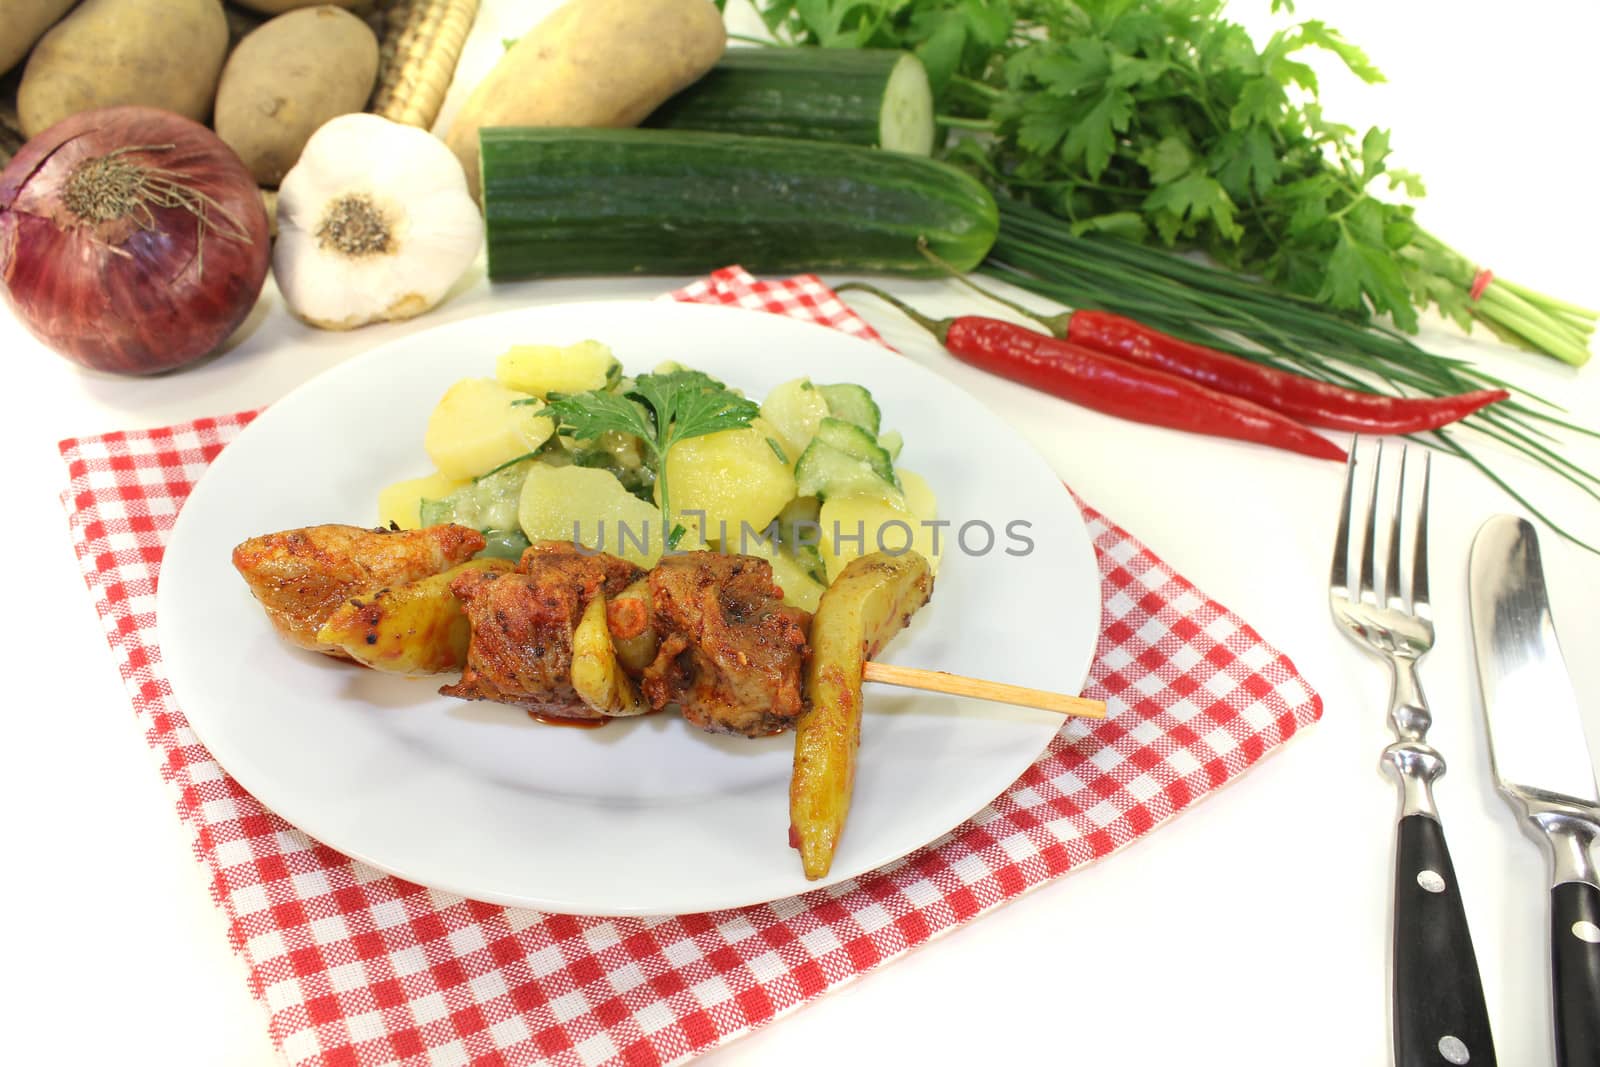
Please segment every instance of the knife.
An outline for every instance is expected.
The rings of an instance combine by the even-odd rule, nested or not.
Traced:
[[[1472,544],[1469,568],[1470,615],[1494,772],[1500,789],[1529,831],[1545,842],[1552,858],[1551,919],[1552,993],[1557,1061],[1560,1067],[1600,1066],[1600,882],[1593,851],[1600,834],[1600,797],[1576,699],[1554,629],[1536,532],[1527,520],[1501,514],[1486,521]]]

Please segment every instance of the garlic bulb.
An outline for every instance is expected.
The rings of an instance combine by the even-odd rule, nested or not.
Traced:
[[[327,329],[349,329],[373,322],[410,318],[435,306],[472,263],[483,241],[483,222],[455,154],[429,132],[369,114],[352,113],[329,120],[314,133],[278,190],[278,231],[273,258],[274,277],[290,309],[307,323]]]

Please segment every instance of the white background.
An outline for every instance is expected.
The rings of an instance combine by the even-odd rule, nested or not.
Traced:
[[[1325,699],[1325,719],[1233,785],[1116,856],[1057,881],[704,1059],[707,1065],[1015,1061],[1044,1050],[1056,1062],[1141,1065],[1176,1062],[1375,1064],[1388,1060],[1386,977],[1394,789],[1378,770],[1387,682],[1381,668],[1338,635],[1325,608],[1325,576],[1341,472],[1335,465],[1113,421],[964,368],[878,305],[860,308],[907,356],[954,379],[1010,420],[1078,491],[1289,655]],[[0,427],[13,470],[6,543],[15,603],[4,615],[14,664],[1,775],[9,856],[0,890],[10,990],[3,999],[9,1061],[260,1065],[277,1062],[256,1004],[123,689],[72,555],[57,495],[66,481],[54,442],[65,436],[160,424],[266,404],[322,369],[403,332],[504,307],[603,296],[655,296],[683,279],[488,284],[478,275],[454,300],[419,323],[332,336],[294,323],[270,286],[252,332],[222,359],[158,380],[128,380],[83,372],[48,353],[0,311],[0,348],[15,371]],[[1418,214],[1424,225],[1504,275],[1589,305],[1600,303],[1600,214],[1595,205],[1594,41],[1600,38],[1600,8],[1580,0],[1531,4],[1301,0],[1299,17],[1325,19],[1363,46],[1391,81],[1371,88],[1328,74],[1321,94],[1330,118],[1393,129],[1394,164],[1422,172],[1430,191]],[[1466,546],[1484,517],[1517,506],[1461,463],[1436,462],[1433,561],[1438,644],[1422,671],[1450,771],[1437,794],[1469,911],[1502,1064],[1549,1064],[1544,863],[1491,786],[1464,608]],[[1557,621],[1595,739],[1600,719],[1600,560],[1542,532]],[[1582,424],[1600,427],[1600,368],[1577,372],[1440,326],[1424,342],[1567,403]],[[1600,504],[1489,446],[1494,465],[1576,531],[1600,540]],[[454,97],[550,5],[489,2],[474,33]],[[893,287],[936,313],[976,307],[946,283],[906,283]],[[1600,443],[1563,435],[1560,448],[1588,469],[1600,469]],[[1275,24],[1261,3],[1234,3],[1231,14],[1259,33]]]

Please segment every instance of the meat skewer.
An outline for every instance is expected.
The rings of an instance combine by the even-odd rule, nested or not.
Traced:
[[[675,705],[701,729],[756,737],[781,732],[794,724],[805,705],[800,676],[810,619],[805,612],[783,604],[767,563],[754,557],[699,553],[669,557],[648,573],[621,560],[556,542],[534,546],[517,565],[465,560],[482,544],[477,532],[446,525],[403,534],[330,525],[255,537],[235,551],[235,563],[280,631],[298,645],[381,669],[424,672],[463,669],[463,679],[441,691],[465,699],[488,699],[524,707],[541,719],[594,724]],[[1033,707],[1081,717],[1104,718],[1103,702],[937,671],[870,662],[864,664],[863,681]],[[435,601],[428,626],[418,625],[419,609]]]

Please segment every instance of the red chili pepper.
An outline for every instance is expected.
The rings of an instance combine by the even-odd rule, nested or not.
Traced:
[[[1093,410],[1134,421],[1209,435],[1250,441],[1339,462],[1347,460],[1345,451],[1287,416],[1246,399],[1226,394],[1179,376],[1140,365],[1013,323],[977,315],[933,320],[893,296],[865,283],[851,282],[836,287],[841,291],[854,289],[869,292],[891,304],[934,334],[954,356],[992,373],[1031,386]]]
[[[1125,316],[1086,308],[1057,315],[1042,315],[985,290],[924,247],[924,254],[969,288],[1042,324],[1053,336],[1117,358],[1177,375],[1217,391],[1243,398],[1313,426],[1378,434],[1403,434],[1431,430],[1460,420],[1491,404],[1510,398],[1507,389],[1488,389],[1441,397],[1397,397],[1352,389],[1262,364],[1170,335]],[[849,282],[839,288],[861,288],[908,309],[873,287]]]
[[[1506,390],[1481,390],[1451,396],[1421,398],[1395,397],[1353,390],[1261,364],[1168,335],[1129,318],[1085,308],[1069,313],[1064,339],[1105,354],[1178,375],[1215,390],[1248,399],[1312,426],[1382,434],[1404,434],[1434,429],[1459,420],[1510,395]]]
[[[943,340],[947,350],[969,364],[1104,413],[1134,421],[1205,434],[1260,443],[1324,459],[1346,461],[1346,452],[1289,417],[1249,400],[1216,391],[1177,375],[1141,366],[1005,321],[979,316],[963,316],[949,321]]]

